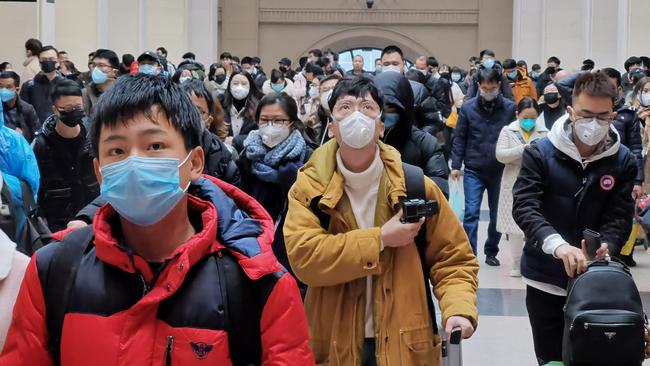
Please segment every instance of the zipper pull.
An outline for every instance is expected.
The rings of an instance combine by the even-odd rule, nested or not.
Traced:
[[[591,324],[588,323],[584,323],[584,329],[587,330],[589,329],[589,325]]]
[[[167,337],[167,341],[165,363],[166,366],[171,366],[172,364],[172,353],[173,351],[174,337],[170,335],[168,336]]]

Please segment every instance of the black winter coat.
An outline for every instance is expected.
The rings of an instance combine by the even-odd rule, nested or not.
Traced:
[[[465,168],[487,178],[500,179],[504,165],[496,160],[496,144],[502,128],[515,120],[516,105],[512,102],[500,95],[496,100],[496,106],[492,112],[486,111],[482,105],[482,97],[473,98],[465,102],[460,110],[457,123],[452,140],[452,169],[460,170],[464,161]]]
[[[51,97],[52,88],[55,82],[62,77],[59,73],[51,82],[43,73],[39,73],[31,80],[24,84],[20,92],[20,98],[34,107],[39,118],[39,122],[43,125],[49,116],[53,114],[52,108],[53,104]]]
[[[383,141],[394,147],[400,152],[403,162],[423,168],[424,174],[436,182],[446,196],[448,192],[448,185],[447,181],[449,173],[442,149],[435,137],[414,127],[415,113],[413,106],[413,95],[409,81],[403,75],[391,72],[376,75],[373,81],[383,94],[385,104],[395,107],[398,111],[400,117],[396,125],[390,129],[385,131]]]
[[[20,128],[26,140],[31,143],[36,133],[41,128],[41,123],[35,110],[34,107],[20,98],[17,98],[14,107],[10,108],[3,102],[3,110],[5,126],[12,129]]]
[[[99,195],[99,186],[94,173],[92,151],[85,127],[81,125],[81,133],[76,138],[70,139],[63,138],[55,130],[57,119],[53,114],[45,123],[33,143],[33,149],[41,174],[41,181],[38,196],[38,202],[42,213],[52,231],[58,231],[66,228],[68,222],[74,219],[78,211],[83,208]]]
[[[201,142],[204,152],[205,162],[204,173],[222,180],[233,185],[238,186],[241,184],[241,176],[237,164],[233,161],[232,156],[225,144],[216,136],[206,129],[202,133]]]
[[[556,233],[573,246],[580,248],[583,230],[587,227],[602,234],[602,243],[608,243],[611,255],[617,256],[628,238],[631,230],[634,203],[631,194],[637,171],[635,159],[623,144],[615,154],[590,163],[583,169],[581,164],[555,147],[547,137],[526,148],[523,155],[522,168],[513,189],[513,217],[525,234],[526,240],[521,266],[522,275],[529,279],[566,288],[568,279],[562,261],[542,251],[544,239]]]
[[[636,159],[638,172],[634,182],[639,185],[644,183],[644,159],[642,153],[642,141],[640,129],[641,124],[640,120],[637,116],[636,111],[627,107],[623,107],[617,111],[617,115],[613,122],[614,127],[616,128],[619,134],[621,144],[625,146],[629,149]]]

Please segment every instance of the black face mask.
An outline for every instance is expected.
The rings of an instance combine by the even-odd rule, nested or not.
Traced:
[[[74,127],[80,124],[82,120],[85,116],[84,110],[80,108],[75,108],[75,109],[63,111],[60,112],[59,120],[67,126],[70,127]]]
[[[559,94],[555,92],[551,92],[553,93],[548,93],[544,94],[544,99],[547,104],[552,104],[556,103],[559,99]]]
[[[226,79],[226,75],[224,74],[220,75],[217,75],[214,80],[217,84],[222,84]]]
[[[286,73],[288,70],[289,69],[285,66],[280,66],[279,69],[282,73]]]
[[[45,73],[50,73],[56,70],[56,65],[57,61],[42,61],[40,62],[41,70]]]

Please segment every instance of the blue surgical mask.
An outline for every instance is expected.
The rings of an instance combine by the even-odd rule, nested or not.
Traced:
[[[8,102],[14,99],[16,92],[13,90],[8,89],[4,88],[0,88],[0,100],[3,102]]]
[[[108,80],[108,74],[101,71],[101,70],[97,67],[93,69],[91,76],[93,83],[98,85],[103,84]]]
[[[284,91],[285,85],[284,83],[276,84],[272,83],[271,86],[271,87],[274,91],[279,93],[282,92],[283,89]]]
[[[375,73],[377,74],[382,73],[383,69],[381,66],[379,66],[375,68]]]
[[[508,78],[513,80],[517,77],[518,73],[517,71],[510,71],[512,72],[508,72],[507,75]]]
[[[139,72],[144,74],[151,75],[156,75],[157,69],[157,67],[152,65],[147,64],[143,64],[139,66]]]
[[[452,74],[452,81],[456,82],[460,81],[461,77],[461,75],[459,74]]]
[[[384,128],[386,129],[390,129],[396,125],[399,120],[399,114],[395,113],[385,113],[384,124]]]
[[[495,63],[494,59],[490,58],[489,58],[483,62],[483,66],[487,69],[492,69],[494,67]]]
[[[536,120],[534,119],[524,119],[520,120],[520,126],[525,132],[529,132],[533,130],[535,128],[536,124]]]
[[[179,168],[189,159],[189,153],[183,162],[179,163],[179,159],[171,158],[151,158],[131,156],[121,161],[109,164],[100,168],[102,177],[101,192],[101,197],[109,203],[123,218],[132,223],[141,226],[150,226],[162,220],[178,203],[183,197],[189,185],[181,190]]]

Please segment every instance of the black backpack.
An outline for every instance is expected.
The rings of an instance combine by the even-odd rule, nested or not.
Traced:
[[[438,329],[436,319],[435,307],[432,296],[430,285],[430,279],[429,275],[431,267],[427,265],[425,256],[427,244],[426,237],[426,223],[422,225],[415,239],[415,243],[417,247],[423,272],[427,303],[432,323],[433,333],[438,335]],[[426,200],[426,195],[424,174],[421,168],[403,162],[403,170],[406,183],[407,199],[421,199]],[[322,196],[313,198],[310,204],[310,209],[318,218],[323,229],[329,230],[330,216],[319,209],[319,203]],[[306,292],[306,286],[300,290]]]
[[[563,361],[566,366],[579,366],[583,365],[596,366],[639,366],[643,363],[645,346],[644,335],[647,322],[647,318],[644,312],[639,292],[628,268],[613,257],[611,262],[597,261],[590,264],[586,272],[570,282],[564,310],[565,322],[563,341]]]

